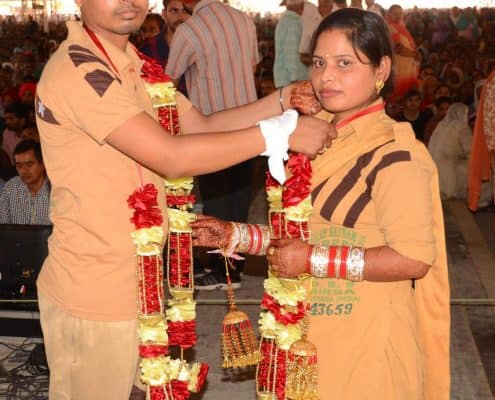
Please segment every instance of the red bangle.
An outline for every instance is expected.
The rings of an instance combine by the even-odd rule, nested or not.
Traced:
[[[337,251],[337,247],[335,246],[329,246],[329,252],[328,277],[330,278],[334,278],[336,277],[335,264],[335,260]]]
[[[257,240],[253,242],[257,243],[256,244],[256,246],[253,250],[252,254],[257,255],[259,252],[262,246],[262,242],[263,238],[262,232],[258,225],[253,225],[253,230],[256,230],[255,235],[257,235]]]
[[[341,249],[341,256],[340,273],[339,275],[341,279],[346,279],[347,275],[347,260],[350,249],[350,247],[348,246],[342,246]]]
[[[254,236],[252,224],[247,224],[247,225],[249,232],[249,237],[250,241],[249,246],[246,252],[247,254],[251,254],[251,252],[253,245],[253,236]]]

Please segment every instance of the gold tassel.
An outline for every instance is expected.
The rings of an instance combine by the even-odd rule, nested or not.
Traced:
[[[286,393],[287,399],[294,400],[319,400],[318,389],[318,376],[317,353],[316,346],[306,339],[307,321],[307,314],[302,322],[303,324],[303,338],[295,342],[290,346],[288,354],[286,386]]]
[[[229,302],[229,311],[224,318],[223,323],[222,348],[223,350],[223,368],[240,368],[255,365],[261,360],[261,354],[258,348],[257,341],[252,326],[246,313],[240,311],[236,308],[235,299],[228,269],[228,260],[225,256],[226,273],[228,286],[227,294]]]

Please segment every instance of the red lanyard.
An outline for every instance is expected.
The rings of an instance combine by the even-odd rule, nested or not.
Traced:
[[[82,25],[94,43],[101,51],[103,53],[110,64],[117,76],[120,78],[119,70],[116,68],[107,52],[106,51],[102,44],[94,32],[84,24]]]
[[[352,121],[364,115],[365,115],[378,111],[383,110],[385,107],[385,103],[383,102],[366,108],[359,111],[340,121],[336,124],[336,128],[338,129],[346,125]]]

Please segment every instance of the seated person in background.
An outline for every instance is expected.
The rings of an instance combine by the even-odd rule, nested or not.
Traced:
[[[466,198],[467,188],[467,177],[468,157],[470,153],[472,135],[472,131],[468,124],[468,108],[465,104],[457,102],[451,105],[448,109],[446,116],[439,122],[432,135],[428,147],[428,149],[438,169],[440,189],[441,195],[443,199],[456,198]]]
[[[2,148],[7,154],[12,165],[14,163],[13,154],[15,147],[21,140],[21,132],[27,123],[29,115],[28,107],[18,101],[5,107],[4,112],[4,116],[6,128],[4,129],[3,134]]]
[[[426,124],[425,129],[424,142],[427,147],[429,142],[429,141],[434,130],[438,124],[445,116],[449,107],[452,103],[452,99],[446,96],[442,96],[435,101],[434,114],[428,121]]]
[[[48,215],[50,186],[42,159],[41,147],[38,142],[31,140],[23,140],[17,145],[14,151],[14,156],[15,166],[19,175],[9,180],[0,194],[0,223],[5,224],[24,224],[51,225]]]
[[[425,130],[426,123],[432,117],[432,112],[428,109],[424,111],[420,111],[420,106],[422,97],[420,92],[416,89],[411,89],[405,94],[404,99],[402,112],[397,116],[397,121],[403,121],[410,122],[413,128],[416,137],[419,141],[424,142]]]

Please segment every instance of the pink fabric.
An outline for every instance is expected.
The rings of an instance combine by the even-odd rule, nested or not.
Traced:
[[[7,154],[12,165],[13,163],[14,165],[14,158],[13,156],[14,150],[17,145],[21,140],[21,138],[17,136],[15,132],[8,129],[5,129],[3,133],[3,139],[2,148]]]

